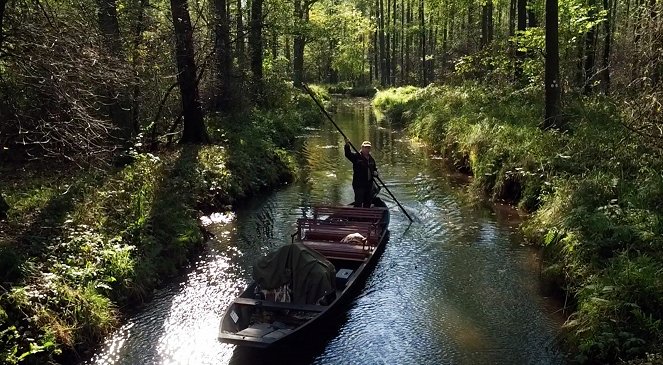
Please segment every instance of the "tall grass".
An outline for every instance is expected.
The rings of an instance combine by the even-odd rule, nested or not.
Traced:
[[[375,96],[374,105],[389,118],[404,119],[410,135],[428,143],[446,157],[450,163],[473,174],[472,188],[496,200],[506,200],[533,214],[523,227],[528,239],[546,246],[546,277],[567,291],[574,311],[565,326],[568,344],[576,350],[578,361],[601,363],[643,357],[648,352],[658,352],[663,345],[663,175],[663,157],[622,126],[617,106],[609,98],[601,97],[569,99],[565,108],[569,127],[568,131],[540,131],[538,126],[543,110],[541,94],[530,91],[501,89],[496,91],[475,83],[459,87],[433,86],[422,89],[392,89]]]
[[[122,309],[148,300],[153,290],[170,277],[178,275],[205,238],[197,218],[197,211],[223,210],[260,190],[292,179],[295,165],[288,151],[305,124],[319,120],[319,110],[300,94],[290,94],[287,105],[269,110],[254,110],[245,115],[226,119],[217,118],[207,121],[213,136],[221,144],[206,146],[186,146],[155,153],[134,153],[132,163],[123,167],[104,170],[88,170],[56,177],[37,174],[2,185],[11,208],[8,221],[1,227],[11,233],[0,237],[0,364],[45,363],[73,350],[82,351],[95,345],[111,330],[117,326]]]

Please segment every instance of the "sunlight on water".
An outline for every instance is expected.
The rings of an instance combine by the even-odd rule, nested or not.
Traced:
[[[339,314],[334,323],[301,339],[299,346],[268,353],[221,344],[216,338],[220,320],[225,308],[250,280],[252,264],[261,256],[288,242],[297,218],[310,215],[310,206],[316,204],[346,204],[352,200],[351,167],[343,155],[343,138],[329,125],[309,129],[317,134],[305,136],[305,145],[297,160],[303,167],[298,182],[276,192],[247,202],[234,213],[216,213],[201,218],[201,222],[214,236],[188,273],[177,282],[155,293],[154,299],[108,339],[101,350],[84,364],[438,364],[564,364],[561,352],[554,346],[561,319],[552,314],[558,309],[540,294],[537,283],[539,260],[535,250],[525,247],[514,228],[518,226],[518,219],[511,209],[497,206],[492,209],[464,205],[458,194],[467,178],[449,174],[443,167],[443,162],[430,156],[423,146],[411,142],[384,122],[376,127],[368,103],[349,103],[342,99],[336,119],[353,142],[372,141],[381,177],[416,222],[411,224],[390,196],[382,194],[391,211],[391,238],[376,267],[351,305]]]

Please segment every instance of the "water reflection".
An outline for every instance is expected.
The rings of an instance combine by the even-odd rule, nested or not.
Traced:
[[[537,292],[537,256],[533,250],[522,246],[512,227],[518,225],[512,212],[479,208],[462,203],[456,193],[465,179],[447,173],[439,160],[431,158],[423,147],[412,143],[387,125],[378,125],[372,120],[369,104],[353,102],[349,105],[340,104],[336,119],[355,145],[366,139],[372,141],[381,177],[416,221],[412,226],[390,198],[385,198],[392,210],[391,239],[376,268],[355,300],[336,320],[336,324],[302,340],[298,346],[269,352],[238,348],[217,342],[216,335],[223,310],[249,281],[251,266],[262,255],[287,242],[297,218],[309,214],[309,205],[345,203],[352,199],[351,167],[342,152],[343,138],[329,125],[306,132],[304,149],[296,159],[303,168],[298,182],[275,193],[254,199],[238,210],[235,215],[212,215],[203,221],[216,236],[185,278],[157,294],[155,300],[111,337],[100,352],[85,364],[487,364],[555,364],[563,362],[560,352],[552,345],[559,323],[549,303]]]

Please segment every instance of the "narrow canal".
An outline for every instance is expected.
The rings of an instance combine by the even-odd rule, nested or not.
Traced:
[[[335,119],[357,146],[365,139],[373,141],[373,151],[382,179],[415,220],[412,225],[390,198],[384,198],[392,208],[391,238],[383,255],[358,296],[333,325],[303,339],[299,345],[273,352],[262,352],[219,343],[216,338],[219,322],[225,308],[250,280],[251,266],[259,257],[287,242],[297,219],[308,213],[310,205],[346,203],[352,201],[351,164],[343,157],[342,138],[329,123],[307,131],[298,160],[303,168],[298,182],[265,196],[254,198],[233,214],[214,214],[202,220],[216,237],[182,280],[158,292],[153,301],[109,338],[97,354],[83,364],[447,364],[560,364],[565,362],[554,342],[561,323],[556,305],[541,293],[538,279],[539,265],[536,250],[523,244],[517,233],[518,217],[510,210],[497,207],[478,207],[462,198],[463,180],[445,170],[442,163],[423,148],[409,141],[399,130],[375,122],[368,101],[341,99]]]

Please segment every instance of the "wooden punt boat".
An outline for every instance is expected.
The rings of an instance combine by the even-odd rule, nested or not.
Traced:
[[[339,312],[352,298],[376,263],[383,251],[389,236],[388,226],[389,218],[389,211],[386,207],[360,208],[345,206],[319,206],[313,208],[313,218],[302,218],[297,221],[297,230],[292,236],[292,245],[303,246],[320,254],[331,263],[336,274],[333,295],[327,296],[328,304],[283,302],[262,298],[256,289],[256,282],[249,285],[228,307],[221,321],[218,337],[220,341],[237,345],[261,348],[270,348],[285,344],[307,332],[311,332],[325,321]],[[354,233],[359,233],[367,239],[361,244],[341,243],[342,238]]]

